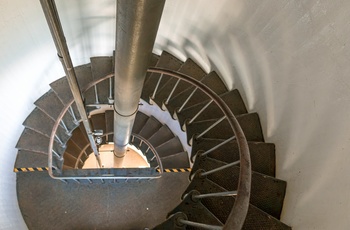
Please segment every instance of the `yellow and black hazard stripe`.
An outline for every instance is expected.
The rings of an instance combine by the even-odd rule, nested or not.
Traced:
[[[176,172],[174,173],[181,172],[191,172],[191,168],[174,168],[170,169],[163,169],[163,172],[169,173],[172,172]],[[158,172],[160,172],[160,169],[157,169]]]
[[[48,171],[48,167],[29,167],[27,168],[14,168],[14,172],[27,172],[42,171]]]

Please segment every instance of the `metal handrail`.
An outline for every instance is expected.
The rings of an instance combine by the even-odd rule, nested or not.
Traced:
[[[131,135],[143,141],[152,152],[154,155],[157,161],[159,167],[161,171],[160,174],[164,173],[163,172],[163,166],[159,155],[157,151],[154,147],[148,140],[137,134],[133,133]],[[75,165],[75,170],[77,167],[78,163],[80,160],[82,155],[85,151],[90,145],[90,143],[88,143],[82,150],[79,155],[77,159],[77,161]],[[113,132],[109,132],[104,134],[100,137],[104,137],[113,134]]]
[[[53,175],[53,169],[52,171],[53,166],[52,163],[53,157],[52,152],[53,154],[53,145],[55,136],[60,123],[64,116],[70,109],[70,108],[74,102],[74,98],[72,100],[68,102],[62,110],[55,123],[52,130],[50,137],[49,147],[48,154],[48,166],[49,170],[48,171],[50,176],[55,179],[61,179],[64,177],[60,177]],[[156,150],[150,142],[142,137],[138,135],[133,133],[132,135],[133,135],[142,140],[151,150],[154,154],[160,169],[161,169],[159,174],[162,174],[164,170],[163,171],[163,166],[159,155]],[[109,74],[104,77],[97,80],[89,83],[86,87],[82,89],[82,94],[86,93],[87,91],[93,87],[101,82],[114,77],[114,74]],[[81,156],[86,149],[90,144],[87,144],[83,149],[79,155],[77,159],[77,163],[81,157]],[[109,135],[114,133],[112,132],[108,133],[103,135]],[[93,179],[96,177],[92,178],[87,177],[84,179]],[[112,177],[105,177],[110,179],[114,177]],[[65,177],[64,179],[69,179]]]
[[[50,176],[51,177],[55,179],[60,179],[60,178],[54,175],[52,170],[53,166],[52,164],[53,158],[52,152],[53,150],[53,145],[56,133],[61,121],[66,113],[72,105],[74,102],[74,98],[73,98],[64,106],[61,112],[57,118],[53,126],[50,138],[48,149],[48,168],[49,168],[48,172]],[[114,76],[114,74],[109,74],[104,77],[92,82],[91,82],[85,86],[86,87],[80,90],[82,90],[82,94],[84,93],[92,87],[97,84],[105,80]]]
[[[230,109],[222,99],[212,90],[207,86],[201,82],[184,74],[178,72],[165,69],[161,68],[151,68],[147,71],[151,73],[156,73],[173,77],[180,79],[190,84],[195,86],[208,96],[221,110],[229,123],[235,135],[238,144],[240,156],[240,172],[236,199],[230,214],[223,228],[224,230],[231,229],[241,229],[244,223],[246,216],[248,212],[251,188],[251,166],[249,149],[248,144],[242,129],[234,115]]]
[[[251,167],[249,150],[247,141],[241,127],[228,106],[222,100],[218,95],[207,86],[200,82],[184,74],[178,72],[160,68],[150,68],[147,72],[163,74],[180,79],[194,86],[199,89],[209,97],[220,108],[231,127],[235,135],[238,144],[240,155],[240,170],[239,181],[237,191],[237,196],[234,205],[223,229],[241,229],[248,211],[250,195],[251,181]],[[67,111],[74,101],[72,99],[63,109],[57,119],[53,127],[50,138],[49,149],[49,174],[52,178],[61,179],[63,177],[57,177],[53,175],[52,168],[52,153],[54,137],[60,122]],[[82,91],[84,93],[93,86],[105,80],[114,76],[114,74],[110,74],[102,78],[87,85]],[[89,179],[87,176],[82,179]],[[104,177],[108,179],[112,177]]]
[[[162,162],[159,155],[157,151],[154,147],[148,140],[137,134],[133,133],[132,132],[132,136],[136,137],[141,140],[150,148],[154,155],[157,161],[160,171],[163,171],[159,173],[163,174],[161,173],[163,173],[164,169],[162,163]]]

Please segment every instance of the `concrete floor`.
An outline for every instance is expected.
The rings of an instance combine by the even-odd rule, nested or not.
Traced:
[[[173,209],[180,201],[181,195],[188,185],[188,173],[165,173],[161,178],[150,181],[140,181],[98,184],[84,184],[70,183],[66,184],[50,178],[47,172],[31,172],[17,174],[17,183],[18,199],[21,211],[24,218],[29,229],[48,229],[52,230],[59,229],[82,229],[86,230],[91,229],[128,229],[132,230],[150,228],[155,226],[165,220],[167,213]]]

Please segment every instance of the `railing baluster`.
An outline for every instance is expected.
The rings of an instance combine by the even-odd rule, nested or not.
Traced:
[[[195,139],[199,139],[200,138],[213,128],[221,122],[227,117],[225,116],[221,117],[220,119],[210,126],[200,134],[195,137]]]
[[[234,162],[233,162],[222,166],[217,168],[213,169],[212,170],[201,173],[199,174],[202,176],[206,176],[211,174],[222,170],[233,166],[236,165],[237,165],[241,162],[239,160]]]
[[[140,149],[143,143],[143,139],[142,141],[141,139],[138,147]]]
[[[109,104],[113,104],[114,100],[113,95],[113,79],[111,78],[109,78],[109,93],[108,102]]]
[[[204,111],[213,101],[214,100],[210,100],[205,106],[203,106],[201,110],[187,123],[190,124]]]
[[[97,84],[94,85],[95,99],[95,104],[99,104],[98,90],[97,85]]]
[[[66,146],[60,138],[55,134],[55,139],[58,141],[62,148],[65,148]]]
[[[71,133],[68,129],[64,121],[62,119],[60,122],[62,126],[66,131],[66,134],[71,135]]]
[[[172,96],[180,81],[180,79],[178,79],[172,90],[164,103],[166,105],[169,103],[170,99]]]
[[[237,138],[234,136],[231,137],[223,142],[206,151],[204,153],[200,153],[200,156],[204,156],[216,150],[222,146],[235,139]]]
[[[206,224],[190,221],[180,218],[179,218],[176,220],[182,224],[190,226],[199,228],[203,229],[214,230],[221,230],[224,228],[221,226],[219,226]]]
[[[79,123],[77,119],[73,109],[72,106],[69,106],[69,110],[71,115],[72,115],[74,123],[76,124],[80,124]]]
[[[162,73],[158,80],[157,84],[153,93],[151,99],[154,99],[156,95],[156,93],[160,84],[161,81],[163,77],[163,75]]]
[[[235,196],[237,195],[237,191],[228,191],[224,192],[211,193],[205,194],[194,194],[193,193],[192,198],[197,199],[199,199],[211,197],[215,197],[230,196]]]
[[[61,160],[62,158],[63,157],[59,155],[56,151],[52,149],[53,154],[59,159]]]
[[[177,111],[179,114],[181,112],[188,102],[192,97],[198,88],[195,88],[191,93],[188,98],[187,98],[183,104]]]

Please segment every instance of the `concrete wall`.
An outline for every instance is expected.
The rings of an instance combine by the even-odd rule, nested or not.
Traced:
[[[218,1],[204,0],[167,0],[155,48],[155,53],[165,49],[184,60],[188,57],[195,59],[207,71],[216,70],[223,76],[229,87],[239,89],[250,111],[259,112],[267,142],[277,143],[277,177],[288,181],[282,220],[296,229],[347,229],[350,223],[347,213],[350,208],[349,190],[350,182],[346,177],[350,172],[350,105],[350,64],[350,52],[348,40],[350,36],[350,2],[337,0],[310,0],[306,1],[290,0],[222,0]],[[12,168],[16,153],[14,146],[23,129],[21,123],[33,107],[32,103],[48,89],[48,83],[64,74],[55,56],[55,50],[37,0],[0,0],[0,94],[3,103],[0,117],[1,127],[0,159],[3,165],[0,169],[0,229],[25,229],[16,203],[15,178]],[[61,0],[58,5],[73,58],[74,64],[86,63],[92,55],[110,55],[114,45],[114,0],[97,1],[87,0],[73,1]]]

